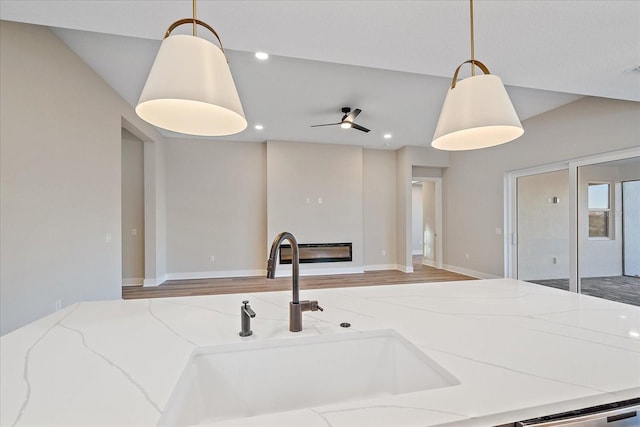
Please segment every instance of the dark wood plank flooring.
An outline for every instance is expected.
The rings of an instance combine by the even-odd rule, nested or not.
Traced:
[[[156,287],[129,286],[123,287],[122,295],[123,299],[133,299],[224,294],[265,292],[291,289],[291,277],[285,277],[268,280],[263,276],[259,277],[222,278],[208,279],[180,280],[167,281]],[[419,264],[419,257],[414,257],[414,273],[405,273],[395,270],[374,271],[357,274],[348,274],[317,276],[304,276],[300,278],[300,289],[314,289],[401,284],[469,280],[474,280],[475,278]]]

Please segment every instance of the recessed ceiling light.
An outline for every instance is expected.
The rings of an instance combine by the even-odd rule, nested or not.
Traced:
[[[261,60],[265,60],[269,58],[269,54],[265,52],[256,52],[255,55],[256,58]]]
[[[392,135],[388,133],[383,135],[384,139],[389,139],[393,136]]]
[[[629,331],[629,335],[634,338],[639,338],[640,336],[640,332],[634,330],[630,330],[632,331]]]
[[[264,127],[262,126],[264,125],[258,124],[253,127],[257,130],[263,130]]]

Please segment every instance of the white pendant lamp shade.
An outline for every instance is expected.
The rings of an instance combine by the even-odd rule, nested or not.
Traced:
[[[471,150],[494,146],[514,140],[523,134],[524,130],[500,78],[491,74],[486,66],[475,58],[473,6],[473,0],[469,0],[470,19],[471,59],[460,64],[456,69],[441,112],[431,144],[434,148],[452,151]],[[462,66],[468,63],[472,66],[472,77],[457,82],[458,74]],[[476,65],[485,74],[476,76],[475,70]]]
[[[520,137],[524,132],[523,128],[501,80],[498,76],[487,74],[466,78],[449,88],[431,145],[435,148],[452,151],[480,149],[505,143]]]
[[[221,136],[234,134],[243,131],[248,125],[225,55],[219,47],[205,39],[189,35],[171,35],[164,39],[143,89],[135,111],[144,120],[163,129],[186,134],[205,136]]]

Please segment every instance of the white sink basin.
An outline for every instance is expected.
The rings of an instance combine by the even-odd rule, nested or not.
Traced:
[[[353,333],[237,343],[196,349],[187,364],[175,388],[159,421],[158,426],[186,426],[318,406],[341,402],[359,400],[457,385],[459,381],[435,362],[393,330],[381,330],[361,333]]]

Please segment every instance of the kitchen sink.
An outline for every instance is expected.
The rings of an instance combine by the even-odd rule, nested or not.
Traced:
[[[245,342],[198,348],[194,351],[177,383],[158,424],[160,426],[187,426],[345,402],[354,401],[457,385],[459,381],[394,330],[375,330],[361,333],[357,332]]]

